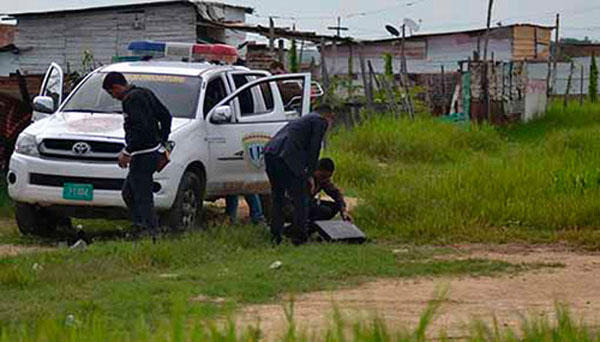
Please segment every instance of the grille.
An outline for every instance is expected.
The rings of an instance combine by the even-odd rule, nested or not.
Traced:
[[[101,178],[77,177],[73,177],[54,175],[50,175],[34,173],[30,173],[30,184],[42,186],[57,187],[63,187],[65,183],[92,184],[95,190],[121,190],[125,179]]]
[[[100,161],[116,161],[119,153],[124,147],[123,143],[111,142],[87,141],[83,140],[65,139],[44,139],[40,147],[40,156],[65,159]],[[84,143],[88,145],[90,149],[85,154],[78,154],[73,151],[73,146],[79,143]]]

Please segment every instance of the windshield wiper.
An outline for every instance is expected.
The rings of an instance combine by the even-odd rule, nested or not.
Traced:
[[[83,112],[90,113],[95,114],[93,113],[108,114],[121,114],[123,113],[122,110],[116,110],[108,111],[104,110],[88,109],[65,109],[67,110],[63,110],[63,112]]]

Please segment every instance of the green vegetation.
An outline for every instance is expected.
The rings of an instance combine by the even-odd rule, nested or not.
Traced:
[[[573,103],[564,109],[558,104],[553,104],[545,117],[536,121],[502,129],[486,126],[449,124],[429,117],[421,117],[414,121],[403,119],[398,120],[385,115],[365,122],[352,130],[341,130],[332,136],[329,153],[338,163],[337,180],[345,186],[352,189],[363,200],[353,215],[370,236],[414,243],[487,242],[525,241],[532,242],[553,242],[565,240],[592,248],[600,248],[600,216],[597,212],[600,202],[600,105],[586,104],[583,108]]]
[[[192,298],[201,295],[210,298],[224,298],[227,305],[216,305],[210,300],[191,307],[188,313],[203,317],[225,312],[242,303],[256,303],[269,301],[284,293],[296,293],[346,286],[377,277],[405,277],[461,274],[482,275],[558,265],[514,265],[503,262],[478,259],[451,260],[432,256],[451,252],[444,249],[407,248],[400,254],[392,254],[392,247],[374,244],[356,245],[315,244],[299,248],[284,246],[274,248],[269,245],[267,233],[255,227],[222,227],[203,232],[161,240],[156,244],[146,241],[135,242],[125,241],[100,242],[92,245],[85,252],[62,250],[0,258],[0,292],[4,295],[0,305],[0,321],[40,318],[50,315],[101,313],[118,322],[130,323],[141,315],[160,317],[169,312],[172,297]],[[270,264],[280,260],[283,265],[278,269],[271,269]]]
[[[296,40],[292,40],[291,43],[291,47],[289,51],[289,72],[294,73],[296,73],[300,71],[300,65],[301,61],[298,60],[298,58],[297,45]]]
[[[598,78],[599,74],[598,67],[596,61],[595,55],[593,53],[591,59],[590,72],[589,93],[590,101],[593,103],[597,102],[598,96]]]
[[[232,320],[219,322],[212,320],[199,320],[190,318],[186,313],[189,309],[189,305],[180,299],[172,300],[168,318],[160,321],[156,326],[150,326],[142,315],[130,325],[127,330],[116,330],[106,315],[98,314],[57,316],[32,321],[27,324],[21,323],[0,323],[0,342],[8,342],[17,341],[26,342],[59,340],[72,342],[129,341],[161,341],[184,342],[217,341],[221,342],[260,341],[264,336],[259,324],[245,327],[237,324]],[[361,342],[423,342],[428,340],[453,341],[457,338],[449,335],[445,330],[433,331],[432,325],[439,310],[445,304],[444,291],[439,296],[431,300],[420,316],[418,325],[411,329],[388,326],[384,320],[376,316],[371,320],[353,322],[342,316],[338,311],[334,312],[329,328],[318,334],[313,331],[298,328],[293,316],[293,302],[284,307],[288,326],[282,331],[272,332],[268,334],[282,342],[315,341],[340,342],[344,341]],[[494,317],[491,324],[479,319],[474,319],[463,326],[460,335],[460,340],[483,342],[512,342],[516,341],[533,342],[543,341],[562,342],[588,342],[600,340],[600,333],[583,322],[575,319],[566,306],[558,304],[553,314],[523,316],[519,330],[506,326],[501,326]]]

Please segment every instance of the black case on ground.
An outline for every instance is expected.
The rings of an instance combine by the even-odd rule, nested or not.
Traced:
[[[339,220],[332,220],[328,221],[317,221],[313,222],[320,236],[328,242],[338,242],[361,243],[366,242],[366,236],[360,229],[350,222]]]

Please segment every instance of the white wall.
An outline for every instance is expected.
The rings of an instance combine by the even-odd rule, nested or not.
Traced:
[[[18,55],[14,54],[11,52],[0,52],[0,76],[9,76],[10,73],[14,73],[19,68],[18,61]]]

